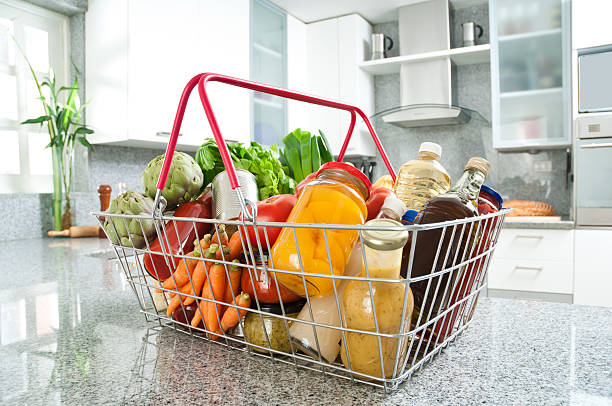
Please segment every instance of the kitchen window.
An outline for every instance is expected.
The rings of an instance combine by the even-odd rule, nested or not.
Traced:
[[[53,70],[59,84],[66,85],[68,61],[68,19],[64,16],[23,2],[11,0],[0,0],[0,141],[3,145],[0,149],[0,193],[39,193],[52,191],[52,171],[51,150],[45,147],[49,142],[49,136],[46,128],[39,125],[19,125],[22,121],[43,115],[42,107],[34,81],[26,63],[15,43],[13,37],[20,45],[29,59],[35,71],[39,81]]]

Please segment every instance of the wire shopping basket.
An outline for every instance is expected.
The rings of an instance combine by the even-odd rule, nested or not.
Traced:
[[[291,99],[346,111],[350,114],[349,129],[337,161],[342,161],[359,115],[367,126],[391,176],[395,181],[395,174],[382,145],[366,115],[357,107],[258,83],[205,72],[191,79],[182,94],[159,179],[152,215],[130,215],[93,212],[106,232],[121,266],[147,321],[174,328],[196,337],[279,362],[393,390],[453,341],[470,323],[501,228],[508,209],[480,216],[431,224],[387,227],[345,224],[277,223],[256,221],[256,205],[243,197],[233,163],[219,129],[206,92],[206,83],[214,81]],[[187,101],[196,84],[203,106],[242,212],[240,219],[224,220],[169,216],[162,213],[165,206],[161,191],[165,185]],[[410,237],[404,250],[403,279],[373,277],[373,264],[368,264],[363,232],[372,231],[407,231]],[[222,249],[218,257],[192,257],[181,249],[175,253],[170,248],[169,240],[180,240],[179,229],[192,231],[198,241],[207,241],[211,235],[221,235],[228,230],[237,230],[243,255],[239,265],[244,275],[238,282],[230,276],[237,266]],[[233,295],[229,298],[204,293],[201,282],[188,272],[184,286],[177,283],[174,274],[162,275],[152,260],[153,268],[145,266],[146,258],[161,257],[166,268],[174,269],[182,264],[187,270],[189,261],[202,264],[207,281],[214,266],[223,271],[231,293],[249,289],[253,293],[249,307],[239,304]],[[350,232],[357,242],[347,262],[356,260],[362,274],[351,275],[334,272],[329,236]],[[299,270],[280,269],[268,255],[272,251],[271,234],[280,229],[292,233],[299,264]],[[327,269],[307,270],[297,235],[306,231],[316,233],[327,257]],[[327,281],[331,288],[331,294],[319,297],[305,295],[303,299],[286,290],[278,281],[286,275],[302,281],[305,292],[312,278]],[[349,287],[362,289],[363,318],[347,320],[347,306],[354,305],[343,294]],[[428,269],[416,269],[420,253],[415,249],[418,238],[427,240],[432,247]],[[220,329],[224,312],[234,312],[240,323],[232,329]],[[257,293],[256,286],[264,279],[275,297],[275,303]],[[127,232],[127,240],[110,238],[105,221],[118,236],[117,223]],[[144,229],[153,224],[156,234],[148,239]],[[151,249],[154,238],[162,241],[161,251]],[[196,320],[214,320],[215,328]],[[140,231],[145,240],[142,244],[137,243],[136,236]],[[255,241],[248,237],[248,231],[254,230]]]

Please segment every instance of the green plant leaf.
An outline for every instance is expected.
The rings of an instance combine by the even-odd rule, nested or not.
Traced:
[[[82,136],[78,137],[78,139],[81,144],[92,151],[93,147],[89,142],[84,136]]]
[[[83,126],[81,127],[80,127],[75,130],[75,134],[93,134],[94,132],[95,131],[91,129]]]
[[[23,124],[41,124],[41,125],[45,122],[52,120],[52,117],[48,115],[44,115],[33,119],[29,119],[22,122],[20,123]]]

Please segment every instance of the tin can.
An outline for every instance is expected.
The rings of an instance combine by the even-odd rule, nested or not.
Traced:
[[[212,192],[213,202],[215,209],[215,218],[221,220],[235,219],[241,214],[241,207],[236,193],[231,187],[227,171],[224,171],[215,176],[212,182]],[[237,169],[236,173],[239,183],[241,184],[240,189],[245,199],[255,202],[259,201],[257,183],[253,174],[245,170]]]

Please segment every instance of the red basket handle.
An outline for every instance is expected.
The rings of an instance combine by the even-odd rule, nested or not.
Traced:
[[[343,159],[355,126],[356,115],[360,116],[365,123],[384,162],[393,180],[395,181],[395,172],[377,135],[368,118],[362,110],[354,106],[317,97],[286,89],[214,73],[203,73],[195,76],[189,81],[182,93],[162,167],[157,185],[158,190],[163,190],[168,174],[189,95],[197,83],[201,101],[223,161],[227,171],[232,189],[240,187],[236,174],[234,165],[224,140],[222,136],[210,103],[205,87],[208,82],[219,82],[231,85],[309,103],[347,111],[351,116],[348,132],[338,157],[338,162]]]

